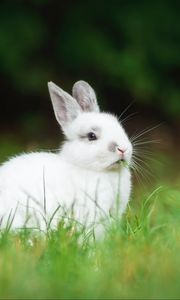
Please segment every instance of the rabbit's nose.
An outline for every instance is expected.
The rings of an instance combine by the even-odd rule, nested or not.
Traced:
[[[120,160],[123,161],[125,160],[125,153],[127,149],[117,147],[117,151],[120,157]]]
[[[125,153],[127,149],[123,149],[118,147],[117,149],[119,153],[121,153],[123,156],[124,154]]]
[[[117,147],[117,151],[120,157],[120,160],[123,161],[125,160],[125,153],[127,149]]]

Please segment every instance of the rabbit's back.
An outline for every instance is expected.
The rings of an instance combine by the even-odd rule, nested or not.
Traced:
[[[22,217],[20,221],[17,221],[17,226],[22,226],[24,221],[24,211],[28,204],[34,211],[43,213],[46,209],[51,214],[58,205],[59,197],[66,195],[66,202],[72,198],[73,190],[71,183],[62,179],[67,178],[68,168],[65,162],[63,162],[58,154],[46,153],[41,152],[37,153],[33,153],[21,155],[13,158],[1,166],[0,171],[0,213],[1,217],[8,214],[11,210],[16,211],[18,216],[18,211],[22,211]],[[17,216],[15,220],[14,219],[16,225]]]

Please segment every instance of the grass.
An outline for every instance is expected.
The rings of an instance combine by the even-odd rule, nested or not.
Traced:
[[[90,243],[86,240],[80,244],[79,239],[82,233],[73,229],[73,223],[66,224],[61,221],[56,231],[48,230],[44,237],[39,232],[25,229],[17,232],[5,231],[0,233],[0,298],[83,298],[156,298],[180,298],[180,288],[179,284],[180,272],[180,189],[164,186],[159,186],[147,195],[142,195],[140,200],[136,195],[122,220],[114,220],[106,235],[105,240],[99,242],[95,241]]]

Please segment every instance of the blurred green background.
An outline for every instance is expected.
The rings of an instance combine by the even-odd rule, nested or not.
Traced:
[[[96,90],[101,107],[105,110],[111,111],[119,115],[128,105],[132,103],[125,116],[133,112],[138,113],[126,123],[127,131],[131,134],[142,129],[160,124],[162,124],[148,135],[150,139],[158,138],[162,141],[154,147],[172,157],[176,157],[176,165],[180,143],[180,20],[180,1],[170,0],[133,1],[129,0],[110,1],[102,0],[95,1],[45,0],[1,0],[0,5],[0,68],[1,82],[0,97],[1,101],[0,118],[0,160],[4,159],[9,155],[24,150],[32,150],[45,147],[50,148],[57,147],[61,138],[59,129],[54,117],[47,89],[47,81],[53,81],[69,92],[74,82],[80,79],[88,81]]]

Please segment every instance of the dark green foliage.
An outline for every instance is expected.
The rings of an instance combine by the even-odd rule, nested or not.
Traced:
[[[33,95],[38,94],[42,96],[46,93],[46,82],[51,79],[63,82],[65,88],[70,86],[73,81],[81,78],[88,80],[100,90],[102,95],[106,98],[105,89],[117,89],[120,95],[126,92],[136,101],[153,106],[162,111],[167,115],[178,118],[180,111],[180,92],[179,88],[180,78],[180,2],[175,0],[127,1],[94,1],[49,1],[12,1],[2,0],[0,6],[0,34],[1,38],[0,55],[1,74],[4,78],[5,84],[20,94]]]

